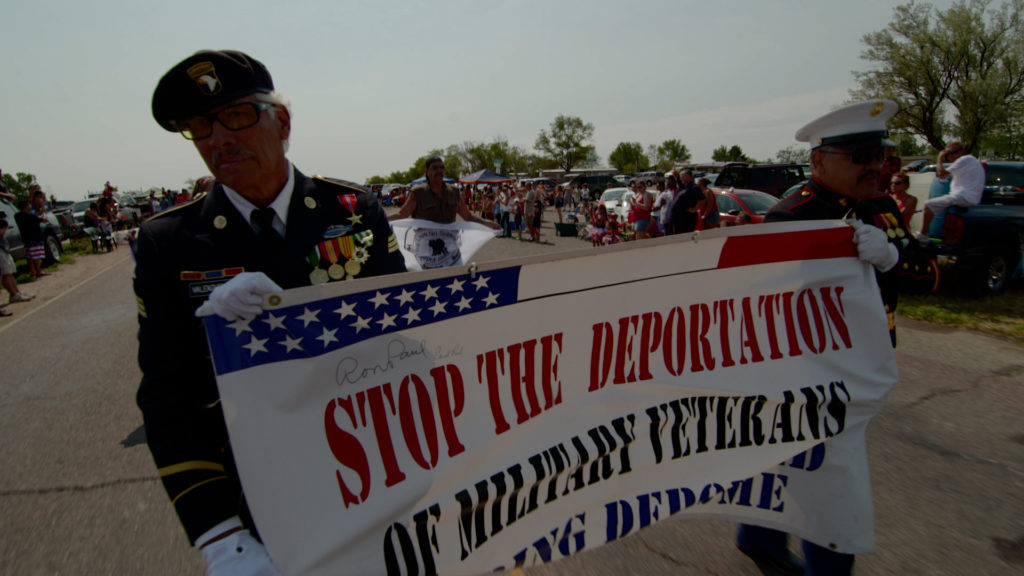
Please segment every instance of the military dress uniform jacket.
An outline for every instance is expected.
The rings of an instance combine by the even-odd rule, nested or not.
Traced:
[[[818,181],[811,179],[801,190],[787,197],[771,208],[765,217],[764,222],[804,220],[832,220],[845,218],[856,219],[881,229],[898,249],[901,261],[904,257],[904,250],[911,242],[911,234],[904,224],[897,203],[886,194],[872,196],[859,202],[846,198],[827,189]],[[876,277],[888,318],[891,343],[896,346],[895,323],[895,314],[898,302],[899,265],[884,273],[876,271]]]
[[[269,271],[274,268],[257,247],[257,235],[217,184],[212,192],[157,215],[143,224],[138,237],[134,286],[139,308],[139,363],[143,375],[136,399],[144,417],[146,438],[162,480],[191,541],[228,517],[244,513],[240,485],[233,464],[203,326],[194,313],[215,286],[242,271]],[[342,277],[376,275],[406,271],[404,260],[384,213],[374,196],[355,184],[316,177],[311,180],[296,169],[284,243],[285,263],[275,281],[286,289],[334,279],[327,271],[331,264],[344,265],[357,260]],[[347,238],[351,259],[318,247]]]

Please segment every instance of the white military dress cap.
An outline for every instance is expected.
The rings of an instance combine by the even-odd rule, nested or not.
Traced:
[[[797,141],[808,142],[813,149],[822,146],[831,146],[844,149],[880,147],[896,147],[895,143],[888,139],[889,133],[886,123],[898,112],[898,105],[892,100],[879,99],[845,106],[828,113],[810,122],[798,130],[795,135]]]

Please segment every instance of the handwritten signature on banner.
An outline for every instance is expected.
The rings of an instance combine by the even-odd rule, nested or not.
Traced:
[[[401,368],[406,360],[429,358],[440,361],[462,356],[464,349],[463,345],[457,344],[448,347],[444,346],[438,346],[429,351],[426,341],[411,343],[402,339],[395,339],[387,342],[383,348],[385,353],[383,358],[375,360],[354,356],[345,356],[338,364],[336,372],[338,385],[356,384],[366,378],[382,375]]]

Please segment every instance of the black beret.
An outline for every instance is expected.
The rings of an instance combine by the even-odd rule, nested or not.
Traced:
[[[157,122],[166,130],[176,131],[173,122],[197,115],[225,103],[256,92],[272,93],[274,86],[270,74],[262,63],[239,51],[214,51],[204,50],[196,53],[176,65],[161,78],[154,92],[152,103],[152,113]]]

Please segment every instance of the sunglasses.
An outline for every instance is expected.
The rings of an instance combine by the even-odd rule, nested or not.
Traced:
[[[887,148],[876,147],[874,148],[866,148],[851,150],[822,150],[822,153],[834,155],[842,155],[849,156],[851,163],[858,165],[866,165],[875,162],[882,162],[887,156]]]
[[[245,102],[232,105],[209,114],[200,115],[181,121],[176,121],[174,124],[178,131],[188,140],[202,140],[212,135],[214,119],[228,130],[237,131],[251,127],[259,122],[261,111],[273,108],[272,104],[260,102]]]

